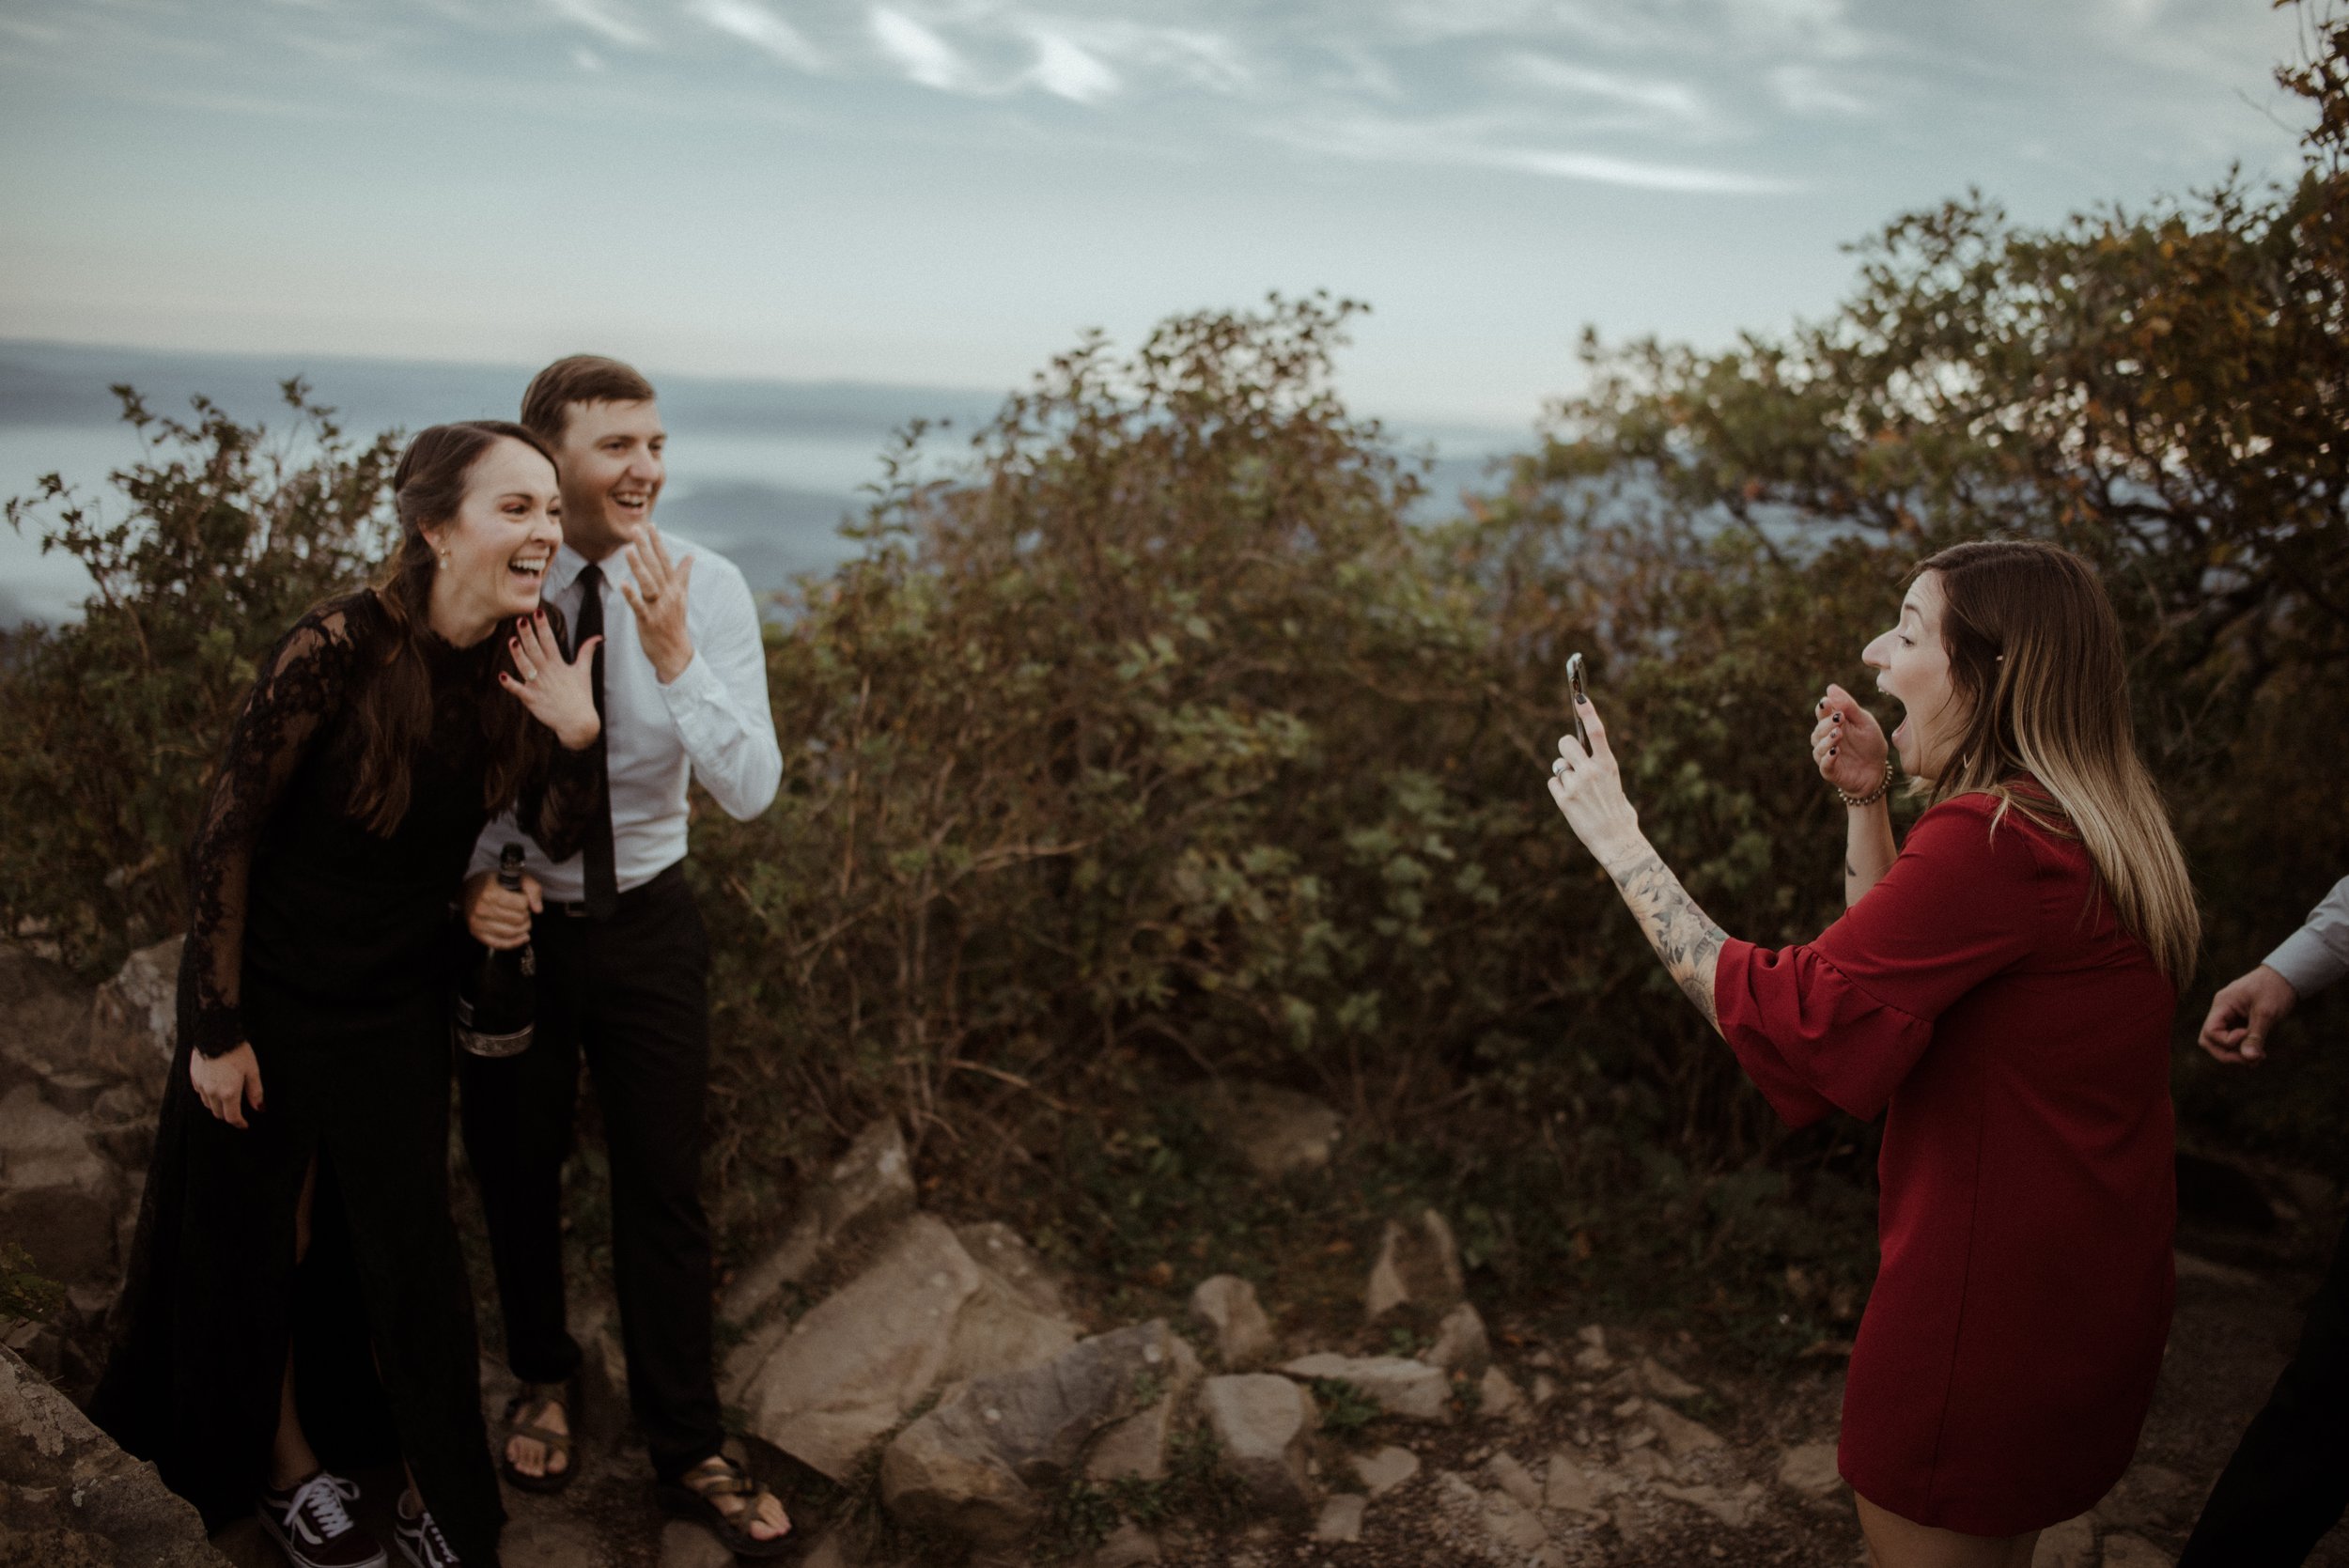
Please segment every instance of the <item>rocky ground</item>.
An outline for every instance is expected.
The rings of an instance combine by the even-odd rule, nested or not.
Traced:
[[[1486,1317],[1468,1293],[1446,1217],[1431,1209],[1395,1216],[1344,1312],[1260,1299],[1253,1284],[1229,1274],[1201,1281],[1171,1320],[1107,1322],[1083,1281],[1060,1280],[1009,1227],[926,1213],[897,1127],[868,1126],[816,1182],[784,1240],[728,1281],[722,1389],[759,1467],[793,1503],[810,1562],[831,1568],[1020,1563],[1240,1565],[1856,1563],[1865,1560],[1831,1454],[1842,1373],[1836,1348],[1765,1376],[1690,1335],[1597,1322],[1564,1330]],[[0,1362],[0,1534],[45,1564],[278,1560],[249,1526],[200,1544],[190,1514],[95,1434],[51,1388],[86,1389],[126,1242],[168,1041],[169,951],[149,951],[94,997],[19,955],[0,951],[0,1233],[70,1290],[47,1325],[8,1326]],[[2103,1504],[2042,1539],[2042,1564],[2136,1568],[2170,1562],[2208,1484],[2282,1361],[2341,1208],[2339,1188],[2285,1173],[2221,1172],[2222,1200],[2183,1231],[2177,1327],[2139,1463]],[[581,1480],[554,1498],[510,1494],[509,1568],[719,1568],[728,1558],[699,1531],[660,1523],[627,1421],[617,1332],[604,1305],[582,1315],[584,1449]],[[1238,1154],[1268,1178],[1327,1160],[1336,1114],[1303,1097],[1241,1084],[1204,1108]],[[2349,1566],[2349,1529],[2311,1560]],[[378,1508],[397,1486],[389,1474],[361,1478]],[[485,1365],[485,1397],[494,1411],[506,1392]]]

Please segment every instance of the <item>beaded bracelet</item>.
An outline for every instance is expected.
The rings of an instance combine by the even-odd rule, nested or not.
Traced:
[[[1873,804],[1885,797],[1891,785],[1895,776],[1894,764],[1889,756],[1885,765],[1884,778],[1873,791],[1864,796],[1855,796],[1835,785],[1835,792],[1846,808],[1859,808]]]

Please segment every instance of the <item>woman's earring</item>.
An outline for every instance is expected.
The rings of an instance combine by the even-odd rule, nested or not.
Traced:
[[[440,566],[444,568],[449,565],[450,555],[448,551],[444,550],[440,552],[438,557]]]

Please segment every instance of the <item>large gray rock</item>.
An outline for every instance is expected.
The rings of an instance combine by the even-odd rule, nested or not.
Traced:
[[[983,1265],[979,1266],[979,1287],[964,1304],[955,1321],[941,1381],[953,1381],[1040,1365],[1068,1351],[1078,1341],[1076,1327],[1066,1318],[1036,1307],[1037,1296]]]
[[[926,1216],[915,1216],[864,1272],[793,1323],[773,1322],[740,1343],[726,1358],[724,1383],[728,1399],[744,1412],[748,1431],[836,1481],[846,1481],[864,1449],[895,1425],[937,1385],[948,1363],[957,1318],[984,1282],[981,1271],[945,1224]]]
[[[1241,1374],[1208,1377],[1201,1387],[1200,1405],[1207,1427],[1221,1449],[1222,1465],[1259,1507],[1301,1514],[1316,1506],[1321,1493],[1310,1471],[1310,1440],[1318,1424],[1317,1408],[1309,1391],[1286,1378],[1266,1374]]]
[[[90,1002],[87,990],[58,967],[9,942],[0,941],[0,1093],[24,1082],[86,1069]]]
[[[1440,1313],[1462,1300],[1464,1282],[1455,1237],[1446,1219],[1431,1206],[1410,1223],[1389,1221],[1365,1290],[1366,1315],[1372,1321],[1405,1304]]]
[[[740,1271],[723,1293],[720,1311],[729,1321],[746,1325],[761,1316],[782,1288],[809,1277],[832,1245],[852,1230],[867,1229],[910,1212],[917,1199],[909,1156],[896,1120],[886,1116],[867,1126],[810,1189],[793,1224],[781,1244]]]
[[[1242,1081],[1220,1081],[1204,1086],[1192,1099],[1205,1128],[1261,1176],[1273,1179],[1291,1172],[1326,1167],[1342,1129],[1342,1119],[1330,1106],[1309,1095],[1268,1085]]]
[[[209,1545],[194,1508],[164,1488],[151,1466],[131,1459],[17,1357],[0,1349],[0,1543],[6,1561],[62,1568],[226,1568],[227,1560]]]
[[[1781,1484],[1805,1498],[1816,1500],[1831,1498],[1843,1488],[1836,1445],[1831,1442],[1814,1442],[1790,1447],[1781,1453],[1777,1471],[1777,1478]]]
[[[1021,1236],[1009,1225],[991,1220],[955,1225],[955,1234],[976,1263],[1006,1283],[1035,1311],[1055,1317],[1066,1315],[1066,1309],[1057,1277]]]
[[[176,987],[184,938],[176,937],[132,954],[117,975],[99,987],[89,1005],[87,1062],[95,1071],[134,1082],[151,1104],[159,1100],[176,1048]]]
[[[1216,1336],[1218,1357],[1226,1371],[1247,1370],[1271,1358],[1277,1346],[1271,1326],[1252,1284],[1237,1276],[1225,1274],[1204,1280],[1194,1289],[1188,1303],[1194,1317],[1211,1327]]]
[[[750,1336],[726,1359],[723,1390],[745,1413],[749,1432],[835,1480],[846,1480],[863,1449],[899,1424],[914,1405],[945,1383],[1040,1365],[1067,1351],[1078,1339],[1072,1323],[1036,1311],[1028,1295],[975,1261],[951,1228],[931,1216],[916,1215],[900,1225],[867,1268],[793,1323],[771,1322]]]
[[[67,1284],[89,1281],[110,1274],[115,1266],[117,1223],[122,1196],[122,1181],[82,1121],[47,1103],[36,1084],[22,1083],[0,1098],[0,1234],[25,1248],[39,1272]]]
[[[1131,1415],[1121,1418],[1103,1430],[1087,1456],[1085,1473],[1089,1479],[1101,1482],[1127,1480],[1157,1482],[1167,1476],[1169,1449],[1178,1417],[1203,1371],[1196,1354],[1186,1342],[1176,1336],[1171,1340],[1172,1370],[1157,1380],[1157,1397]]]
[[[1324,1352],[1285,1362],[1282,1370],[1290,1376],[1302,1379],[1332,1379],[1349,1384],[1388,1414],[1423,1421],[1444,1421],[1450,1420],[1451,1383],[1442,1370],[1414,1359],[1393,1357],[1352,1358]]]
[[[1019,1541],[1039,1522],[1048,1507],[1043,1496],[1066,1481],[1095,1435],[1114,1420],[1132,1414],[1144,1396],[1154,1403],[1163,1397],[1182,1343],[1162,1322],[1152,1322],[1084,1340],[1048,1362],[1026,1370],[978,1377],[957,1388],[896,1436],[884,1452],[880,1470],[881,1498],[894,1515],[913,1528],[940,1530],[988,1546],[1007,1546]]]

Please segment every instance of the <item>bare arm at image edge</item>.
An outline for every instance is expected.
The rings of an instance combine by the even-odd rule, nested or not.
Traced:
[[[2282,976],[2302,1000],[2349,975],[2349,877],[2342,877],[2311,912],[2306,923],[2263,960],[2265,966]]]
[[[782,763],[768,691],[765,651],[755,600],[738,568],[705,551],[696,552],[696,575],[691,583],[694,656],[677,679],[660,688],[696,779],[728,815],[741,821],[755,817],[772,802],[781,780]]]

